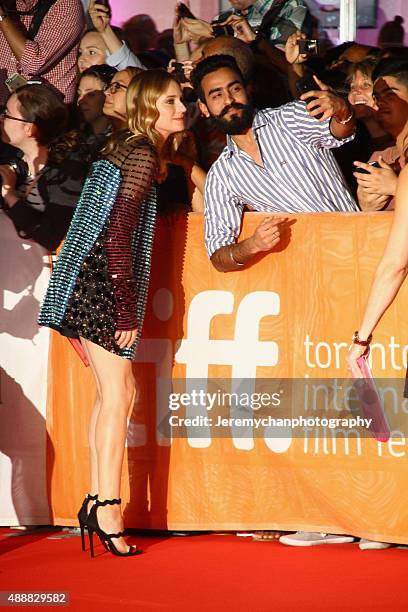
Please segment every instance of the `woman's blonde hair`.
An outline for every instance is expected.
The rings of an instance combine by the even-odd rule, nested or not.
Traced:
[[[170,83],[178,81],[172,75],[162,69],[150,69],[137,74],[128,85],[127,96],[128,126],[132,138],[147,139],[157,150],[161,142],[162,138],[155,128],[156,121],[159,117],[159,112],[157,108],[157,101],[159,97],[165,93]]]

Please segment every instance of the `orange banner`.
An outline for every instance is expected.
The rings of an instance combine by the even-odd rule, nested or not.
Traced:
[[[408,543],[407,442],[403,431],[393,431],[388,443],[362,436],[317,437],[308,432],[300,438],[290,434],[282,438],[271,435],[251,436],[216,436],[213,429],[204,428],[204,436],[167,439],[158,425],[169,419],[169,396],[174,390],[171,381],[199,379],[207,381],[215,377],[227,379],[346,378],[345,355],[353,332],[358,325],[375,269],[383,251],[391,219],[388,213],[315,214],[290,217],[290,228],[277,249],[235,273],[217,273],[208,260],[203,243],[203,216],[193,213],[188,216],[161,220],[156,235],[151,289],[143,338],[134,368],[139,391],[129,425],[128,445],[123,473],[123,501],[127,527],[195,530],[280,529],[346,533],[373,539]],[[51,503],[55,523],[74,524],[76,511],[88,487],[87,423],[94,395],[92,378],[66,340],[53,333],[49,370],[48,430],[49,434],[49,476],[51,483]],[[403,288],[376,331],[372,352],[374,374],[379,377],[404,378],[408,348],[407,287]],[[257,213],[245,214],[242,237],[250,235],[263,216]],[[400,410],[405,414],[405,405],[401,398]]]

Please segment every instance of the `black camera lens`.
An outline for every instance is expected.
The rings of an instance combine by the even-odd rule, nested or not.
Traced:
[[[174,63],[174,75],[179,83],[184,83],[188,82],[188,80],[186,76],[185,76],[183,64],[179,62]]]

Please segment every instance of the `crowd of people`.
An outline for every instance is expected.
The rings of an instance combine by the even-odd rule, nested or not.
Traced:
[[[289,213],[381,211],[394,209],[402,197],[408,133],[408,53],[403,44],[401,18],[383,26],[377,48],[349,42],[335,47],[323,35],[303,0],[231,0],[231,9],[208,23],[196,17],[184,3],[176,5],[173,28],[159,33],[151,16],[135,15],[121,29],[112,26],[110,5],[92,0],[84,7],[80,0],[0,0],[0,58],[1,144],[0,161],[1,205],[20,235],[53,251],[67,238],[54,270],[40,316],[40,324],[53,327],[71,339],[84,361],[91,366],[98,392],[90,424],[91,488],[78,513],[82,536],[87,526],[91,540],[95,531],[113,554],[131,556],[140,552],[124,542],[120,506],[120,477],[126,433],[126,418],[135,394],[131,363],[140,339],[147,293],[155,213],[205,212],[205,247],[217,271],[239,270],[256,255],[278,244]],[[405,277],[407,264],[401,234],[408,222],[404,212],[395,215],[400,221],[377,287],[389,297],[376,312],[372,303],[355,342],[356,359],[366,351],[372,330]],[[297,533],[281,537],[284,544],[299,545],[352,541],[348,536]],[[252,236],[239,241],[242,216],[247,210],[267,212]],[[390,258],[395,263],[392,290],[385,290]],[[389,544],[365,542],[361,548],[385,548]]]

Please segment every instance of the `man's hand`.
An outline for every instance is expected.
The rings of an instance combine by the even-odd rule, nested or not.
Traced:
[[[230,15],[226,21],[215,24],[220,26],[228,25],[232,27],[237,38],[248,44],[255,40],[256,35],[248,22],[244,17],[236,15]]]
[[[122,331],[116,331],[114,336],[117,344],[121,349],[130,348],[136,339],[138,331],[138,329],[132,329],[134,330]]]
[[[110,24],[110,12],[108,7],[104,5],[97,3],[97,0],[90,0],[88,12],[90,16],[96,31],[102,34]]]
[[[308,38],[305,34],[300,31],[296,31],[291,35],[288,38],[285,44],[285,56],[288,63],[292,65],[295,64],[299,64],[305,62],[308,58],[307,54],[299,54],[299,40]]]
[[[381,167],[377,168],[369,164],[357,161],[353,163],[357,168],[362,168],[368,172],[368,174],[356,172],[353,173],[359,186],[363,189],[365,193],[372,195],[385,196],[395,196],[396,192],[398,178],[393,169],[380,156],[378,162]]]
[[[262,220],[255,230],[254,234],[248,240],[248,244],[250,251],[254,255],[261,252],[270,250],[280,242],[280,230],[279,225],[284,221],[280,218],[272,217],[267,217]]]
[[[211,258],[211,262],[218,271],[223,272],[235,271],[239,269],[256,255],[260,253],[269,251],[273,248],[280,242],[282,227],[288,219],[276,216],[271,216],[263,219],[256,228],[252,236],[240,242],[221,247],[212,254]]]
[[[349,103],[341,97],[331,92],[328,86],[323,83],[314,75],[314,79],[319,86],[321,90],[313,90],[305,93],[300,96],[300,99],[306,101],[311,98],[316,98],[309,102],[308,101],[306,108],[311,116],[315,117],[320,114],[322,115],[319,119],[321,122],[332,118],[337,119],[341,122],[346,120],[350,117],[351,111]]]

